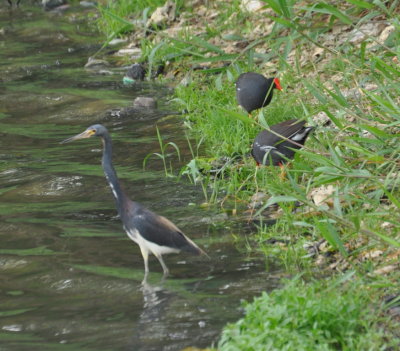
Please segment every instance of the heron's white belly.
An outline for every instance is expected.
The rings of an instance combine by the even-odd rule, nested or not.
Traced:
[[[168,246],[162,246],[155,243],[149,241],[140,236],[137,230],[133,231],[134,230],[128,231],[124,228],[126,231],[130,239],[134,241],[136,243],[143,249],[156,255],[160,255],[174,253],[179,253],[180,251],[179,249],[167,247]]]

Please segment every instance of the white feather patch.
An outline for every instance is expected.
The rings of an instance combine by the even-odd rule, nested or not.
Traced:
[[[293,137],[289,138],[294,141],[299,141],[303,140],[308,133],[312,127],[307,127],[309,128],[305,128],[302,133],[296,133]]]

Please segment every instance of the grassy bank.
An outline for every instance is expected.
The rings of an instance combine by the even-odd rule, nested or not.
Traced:
[[[264,349],[267,341],[271,343],[271,349],[284,350],[277,336],[294,341],[287,350],[387,350],[400,344],[394,326],[397,320],[388,318],[382,303],[384,296],[398,293],[400,244],[400,136],[399,1],[308,2],[277,0],[265,0],[266,8],[256,12],[243,11],[239,1],[199,3],[193,7],[179,2],[176,20],[158,28],[151,28],[144,37],[142,29],[133,26],[121,12],[111,15],[112,6],[102,11],[104,18],[113,18],[115,28],[105,30],[109,37],[134,30],[130,40],[142,49],[142,60],[151,67],[156,62],[164,62],[169,70],[186,83],[176,87],[176,100],[187,112],[183,121],[198,145],[193,148],[193,158],[181,171],[193,181],[203,185],[207,202],[217,204],[237,215],[260,219],[272,210],[278,221],[272,228],[261,225],[253,243],[253,248],[282,259],[289,269],[328,272],[332,280],[311,280],[306,283],[300,279],[269,295],[264,295],[248,306],[245,319],[225,329],[219,346],[220,350],[248,350],[240,345],[241,340],[252,340],[253,350]],[[249,155],[251,141],[260,130],[278,122],[293,118],[304,119],[317,129],[286,170],[286,178],[279,177],[281,170],[270,167],[257,167]],[[284,92],[276,93],[272,103],[252,120],[236,106],[234,82],[238,75],[249,70],[280,78]],[[152,10],[140,9],[136,17],[148,16]],[[251,199],[256,193],[263,199],[257,207]],[[342,277],[344,271],[357,273]]]

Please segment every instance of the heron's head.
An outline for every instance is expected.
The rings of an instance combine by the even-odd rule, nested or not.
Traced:
[[[94,136],[104,137],[108,132],[106,128],[102,125],[101,124],[97,124],[89,127],[83,132],[79,134],[72,137],[66,139],[61,142],[62,143],[66,143],[71,142],[75,140],[87,138]]]

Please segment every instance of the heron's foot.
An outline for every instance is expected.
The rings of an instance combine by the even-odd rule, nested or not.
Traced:
[[[164,282],[167,278],[169,275],[169,271],[167,268],[165,271],[164,269],[163,275],[161,281],[161,283],[165,283]]]
[[[144,287],[148,285],[148,282],[147,281],[149,272],[147,271],[145,271],[144,277],[141,283],[142,287]]]

